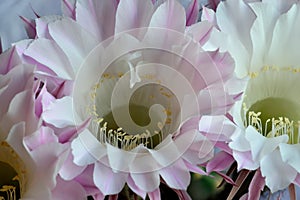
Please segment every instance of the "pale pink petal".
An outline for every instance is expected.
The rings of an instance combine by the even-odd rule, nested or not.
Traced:
[[[33,150],[39,147],[39,146],[53,142],[57,142],[58,144],[58,139],[56,135],[55,135],[53,130],[47,127],[43,126],[41,128],[32,134],[28,136],[27,135],[24,139],[25,144],[27,145],[30,150]]]
[[[197,166],[194,165],[184,160],[183,160],[185,164],[189,171],[203,175],[207,175],[207,174],[201,167]]]
[[[175,141],[177,144],[179,151],[184,153],[182,156],[185,160],[191,163],[196,165],[199,164],[206,162],[213,157],[214,146],[212,142],[210,141],[204,136],[196,130],[193,130],[185,133]],[[185,147],[181,146],[185,144]]]
[[[82,185],[86,191],[86,192],[88,195],[97,196],[98,198],[103,197],[104,200],[104,196],[101,192],[95,185],[93,178],[94,169],[94,165],[88,165],[82,173],[74,179],[74,180]]]
[[[57,21],[61,19],[62,18],[61,16],[51,15],[49,16],[44,16],[35,20],[36,26],[37,37],[40,38],[52,39],[52,38],[49,33],[49,29],[48,27],[49,23]]]
[[[141,0],[128,0],[124,1],[120,1],[119,5],[118,6],[116,14],[116,18],[115,33],[120,33],[127,30],[148,26],[153,10],[153,5],[151,1],[149,0],[139,1]]]
[[[53,143],[49,143],[46,145],[42,145],[32,151],[31,150],[31,155],[37,164],[38,165],[36,171],[37,174],[43,174],[44,178],[44,179],[49,181],[49,187],[52,188],[55,186],[56,180],[56,176],[63,163],[67,156],[69,152],[68,145],[63,145],[58,143],[52,142]],[[46,173],[45,169],[47,169]]]
[[[58,45],[53,42],[53,41],[41,38],[33,41],[29,46],[24,52],[25,55],[30,57],[37,61],[38,62],[48,67],[52,70],[60,77],[66,79],[71,79],[75,77],[74,72],[69,61],[65,55],[65,53],[60,49]],[[39,52],[47,52],[47,54],[42,54]]]
[[[75,20],[76,15],[75,11],[76,7],[76,0],[62,0],[61,4],[62,8],[62,11],[63,15],[71,18]]]
[[[118,173],[113,172],[111,168],[102,164],[99,162],[95,163],[94,174],[93,176],[95,185],[99,188],[102,193],[106,195],[116,194],[120,192],[124,186],[127,179],[128,175],[127,173],[117,172]]]
[[[208,173],[212,172],[213,171],[222,171],[227,169],[234,161],[233,156],[225,152],[221,151],[214,156],[212,160],[210,160],[206,166],[206,169]]]
[[[46,84],[44,84],[44,85],[40,91],[39,92],[38,96],[36,97],[35,104],[35,112],[38,117],[40,117],[46,107],[48,107],[50,103],[54,101],[54,96],[52,95],[47,91]]]
[[[170,187],[175,189],[186,190],[189,184],[191,179],[190,174],[186,166],[182,160],[180,159],[177,160],[177,161],[170,166],[166,167],[167,168],[162,168],[159,172],[161,176],[167,184]]]
[[[192,0],[187,8],[186,13],[186,25],[189,26],[197,22],[199,13],[199,4],[198,0]]]
[[[184,8],[180,4],[179,2],[171,0],[167,0],[162,4],[158,7],[152,16],[149,26],[149,27],[153,27],[170,29],[178,31],[183,33],[184,31],[186,19],[185,12]]]
[[[176,144],[172,139],[171,135],[167,136],[159,145],[154,148],[156,149],[149,149],[149,151],[158,163],[162,166],[168,166],[179,158],[180,158],[182,151],[181,153]],[[168,155],[168,157],[164,156],[167,155]]]
[[[38,125],[38,120],[36,116],[35,117],[34,104],[34,99],[33,92],[31,91],[26,90],[24,91],[19,93],[14,96],[9,105],[8,111],[7,112],[0,123],[2,124],[1,129],[8,132],[10,128],[11,127],[18,122],[25,121],[27,121],[31,123],[26,123],[26,135],[28,135],[32,133],[37,129]]]
[[[146,192],[150,192],[158,188],[160,183],[159,171],[154,171],[153,172],[137,173],[131,173],[131,176],[135,184],[136,185],[142,190]]]
[[[233,150],[233,156],[236,161],[237,161],[238,166],[237,168],[239,172],[242,169],[254,170],[258,168],[260,163],[253,161],[251,151],[240,152],[236,151]]]
[[[15,96],[18,93],[22,91],[26,90],[26,88],[32,88],[33,86],[33,72],[34,68],[32,66],[24,65],[18,65],[14,67],[4,76],[5,75],[0,75],[0,98],[2,103],[0,105],[0,120],[7,112],[9,108],[9,104]],[[27,102],[29,106],[33,102]],[[24,114],[26,113],[21,113]]]
[[[130,189],[135,193],[144,199],[145,199],[147,193],[139,188],[135,183],[130,174],[128,177],[127,183]]]
[[[202,21],[204,22],[194,24],[189,27],[186,29],[187,33],[192,35],[194,40],[199,41],[200,44],[203,45],[206,43],[210,36],[211,31],[213,28],[213,24],[209,22],[205,21]]]
[[[283,162],[280,153],[281,152],[277,149],[276,149],[262,159],[260,165],[262,176],[265,177],[266,184],[270,189],[272,193],[283,189],[288,187],[290,183],[292,183],[295,179],[297,175],[297,171],[293,168],[287,164]]]
[[[116,12],[115,3],[112,1],[85,0],[84,0],[80,0],[82,1],[77,1],[76,6],[76,21],[83,27],[88,31],[89,31],[97,38],[98,42],[100,42],[104,40],[113,35],[114,31],[115,19]]]
[[[238,127],[234,125],[231,121],[226,118],[225,116],[220,115],[218,116],[202,116],[199,123],[199,131],[202,133],[211,140],[216,141],[229,141],[232,134],[233,134],[238,131],[239,131]]]
[[[16,123],[11,129],[6,140],[8,144],[13,147],[14,151],[18,154],[18,156],[22,158],[22,159],[25,163],[25,165],[29,167],[31,170],[27,171],[30,173],[35,169],[35,165],[33,163],[33,158],[28,154],[28,150],[24,145],[23,140],[25,133],[25,123],[23,122],[19,122],[21,123]]]
[[[187,191],[183,190],[173,190],[177,193],[179,200],[192,200],[190,196]]]
[[[65,19],[55,21],[55,22],[49,24],[49,33],[53,39],[64,52],[67,56],[70,61],[75,72],[77,72],[84,59],[88,54],[98,43],[95,37],[90,33],[82,28],[79,24],[72,20],[67,18],[63,18]]]
[[[73,114],[73,102],[72,97],[68,96],[65,97],[61,99],[58,99],[50,103],[44,110],[42,117],[44,121],[55,126],[56,127],[61,128],[69,126],[76,125],[75,120]]]
[[[60,176],[65,180],[71,180],[73,179],[84,171],[86,167],[80,166],[77,165],[73,162],[74,158],[72,153],[69,153],[69,154],[60,170],[59,171]]]
[[[153,191],[148,193],[149,199],[152,200],[161,200],[160,188],[159,190],[159,188]]]
[[[299,187],[300,185],[300,174],[298,174],[294,181],[294,183],[298,185]]]
[[[1,59],[0,66],[0,74],[7,74],[10,70],[13,67],[21,63],[21,61],[16,52],[16,48],[14,47],[11,48],[1,54],[0,55],[0,61]]]
[[[300,173],[300,144],[287,144],[283,143],[279,145],[279,147],[280,151],[283,162],[287,163]]]
[[[248,200],[258,200],[260,198],[261,192],[264,188],[265,184],[265,181],[261,174],[261,172],[258,168],[255,173],[250,184],[249,189],[248,196]]]
[[[62,179],[62,178],[58,176],[56,180],[56,186],[52,191],[52,198],[56,200],[86,200],[86,196],[87,196],[85,191],[81,185],[75,181],[66,181]]]
[[[211,9],[206,7],[202,7],[202,10],[201,21],[205,21],[206,20],[212,23],[217,27],[216,14],[213,9]]]
[[[25,23],[25,27],[26,31],[28,37],[32,39],[36,37],[36,26],[35,21],[31,19],[27,19],[26,17],[20,16],[21,20]]]

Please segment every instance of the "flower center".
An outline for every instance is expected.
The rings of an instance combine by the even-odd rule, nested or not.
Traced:
[[[128,60],[121,60],[111,65],[102,76],[97,84],[95,84],[91,93],[91,105],[89,105],[88,110],[93,119],[92,124],[92,129],[94,134],[101,143],[108,143],[116,147],[126,150],[130,150],[140,145],[153,149],[168,135],[173,133],[179,126],[177,115],[180,111],[180,106],[174,94],[167,88],[159,84],[161,82],[156,79],[155,74],[150,72],[145,74],[142,73],[138,74],[137,66],[140,61]],[[118,66],[118,68],[112,67],[113,66]]]
[[[292,68],[285,68],[265,67],[260,71],[263,73],[251,73],[249,82],[246,90],[242,108],[242,112],[244,124],[246,127],[250,125],[256,128],[260,133],[266,137],[274,137],[282,135],[288,135],[289,139],[288,143],[293,144],[300,143],[300,105],[297,101],[298,95],[294,89],[299,86],[298,82],[299,76],[299,70]]]
[[[23,162],[16,153],[10,146],[7,142],[3,141],[4,142],[0,142],[0,196],[0,200],[16,200],[21,198],[22,192],[23,190],[24,192],[26,174],[25,167]]]

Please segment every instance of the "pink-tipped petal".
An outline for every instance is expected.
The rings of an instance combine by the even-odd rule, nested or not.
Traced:
[[[63,15],[71,18],[75,20],[76,16],[76,11],[75,13],[76,5],[76,0],[62,0],[61,4],[62,10]]]
[[[258,200],[260,197],[261,192],[264,188],[265,184],[265,181],[261,174],[261,172],[259,168],[255,173],[254,177],[253,177],[249,187],[248,198],[246,199],[251,200]]]
[[[95,37],[90,33],[82,28],[79,24],[72,20],[67,18],[63,18],[65,19],[55,21],[55,22],[49,24],[49,32],[51,36],[58,45],[65,53],[69,59],[75,72],[77,72],[84,59],[88,54],[98,43]]]
[[[78,176],[80,174],[84,171],[86,167],[76,165],[73,161],[74,159],[72,152],[71,154],[70,152],[64,163],[59,172],[60,176],[65,180],[71,180]]]
[[[93,179],[94,177],[94,182],[95,184],[100,190],[103,194],[108,195],[116,194],[120,192],[124,186],[127,179],[128,175],[127,173],[120,172],[114,173],[110,167],[104,165],[99,162],[95,164]]]
[[[24,52],[25,55],[30,57],[32,58],[41,64],[42,64],[50,68],[62,78],[67,79],[71,79],[75,77],[74,72],[69,61],[65,55],[65,53],[60,49],[58,45],[53,42],[53,41],[41,38],[32,42],[29,46]],[[38,52],[47,52],[47,54],[42,54]]]
[[[180,159],[178,160],[170,166],[167,167],[160,170],[160,174],[161,176],[167,184],[169,186],[175,189],[184,190],[186,190],[188,185],[189,185],[191,179],[190,174],[186,166],[182,160]]]
[[[199,4],[198,0],[192,0],[189,5],[186,11],[186,25],[189,26],[197,22],[199,13]]]
[[[83,27],[88,31],[89,31],[97,38],[98,42],[100,42],[104,40],[113,35],[114,31],[114,29],[116,10],[114,1],[108,1],[88,0],[84,0],[80,1],[77,1],[76,6],[76,21]],[[105,26],[102,25],[105,24]]]
[[[128,185],[131,190],[138,195],[144,199],[145,199],[145,198],[147,194],[147,193],[139,188],[135,183],[130,174],[127,181],[127,183]]]
[[[52,191],[52,198],[56,200],[75,200],[73,199],[80,200],[86,200],[86,196],[87,196],[85,191],[81,185],[75,181],[66,181],[62,179],[62,178],[58,176],[56,180],[56,186]]]
[[[131,173],[131,176],[135,184],[136,185],[142,190],[146,192],[150,192],[158,188],[159,188],[160,181],[159,172],[157,171],[152,171],[154,172],[138,173]]]
[[[213,171],[222,171],[227,169],[234,161],[233,157],[229,154],[225,152],[221,151],[222,152],[217,153],[212,160],[209,161],[206,167],[207,172],[209,173]]]
[[[175,30],[183,33],[184,31],[186,18],[184,9],[180,4],[179,2],[171,0],[167,0],[162,4],[158,7],[152,16],[149,26],[152,27],[163,28]]]
[[[0,61],[1,59],[0,66],[0,74],[7,74],[10,70],[13,67],[21,63],[21,62],[20,58],[16,52],[16,47],[13,47],[9,49],[1,54],[0,55]]]
[[[153,191],[148,193],[149,199],[152,200],[161,200],[161,198],[160,189],[158,188]]]
[[[120,1],[116,14],[116,18],[115,33],[119,33],[132,29],[148,26],[150,18],[152,14],[153,6],[152,2],[149,0],[139,1],[141,0],[127,0],[125,1]]]

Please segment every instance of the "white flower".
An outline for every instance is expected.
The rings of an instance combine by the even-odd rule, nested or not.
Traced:
[[[209,18],[215,21],[221,32],[214,31],[212,38],[207,44],[205,48],[214,49],[216,44],[221,44],[221,50],[228,50],[235,60],[236,64],[235,71],[238,77],[247,79],[245,85],[242,89],[244,93],[241,100],[235,105],[231,111],[234,123],[223,117],[205,117],[200,125],[200,129],[209,132],[206,122],[213,126],[221,127],[213,122],[216,118],[223,121],[224,125],[231,128],[220,133],[230,141],[229,145],[238,164],[238,168],[253,170],[260,168],[262,175],[265,179],[266,185],[274,192],[287,187],[292,183],[300,184],[299,180],[300,164],[300,95],[299,91],[300,81],[299,37],[300,31],[300,4],[296,1],[267,1],[246,3],[246,1],[232,0],[220,3],[215,14],[210,13]]]

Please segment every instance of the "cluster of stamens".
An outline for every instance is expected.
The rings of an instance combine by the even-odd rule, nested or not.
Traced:
[[[97,131],[97,136],[96,136],[99,142],[104,143],[108,143],[113,146],[117,147],[124,150],[131,150],[140,145],[141,144],[149,148],[154,148],[156,144],[161,142],[163,139],[163,130],[162,132],[163,127],[162,123],[158,123],[157,126],[159,130],[159,131],[154,130],[154,134],[150,134],[152,133],[148,130],[145,130],[145,132],[132,135],[124,131],[121,127],[116,129],[112,129],[108,128],[108,123],[106,122],[102,122],[105,120],[102,118],[98,118],[93,120],[92,124],[93,130]],[[154,141],[154,137],[155,139],[157,141]]]
[[[0,188],[0,192],[3,194],[4,193],[6,194],[4,198],[4,196],[0,196],[0,200],[4,199],[7,200],[17,200],[18,193],[22,194],[22,191],[24,191],[26,183],[26,176],[27,170],[26,172],[25,166],[23,162],[20,158],[19,156],[9,144],[5,141],[1,141],[0,143],[1,151],[6,152],[8,155],[9,160],[13,163],[10,163],[4,160],[4,163],[8,163],[7,164],[12,166],[12,168],[16,171],[17,175],[16,175],[12,178],[11,182],[18,182],[19,184],[18,188],[12,183],[11,185],[7,184],[6,185],[2,185],[2,188]]]
[[[16,187],[8,185],[4,185],[0,190],[0,192],[5,192],[6,194],[6,198],[2,196],[0,196],[0,200],[17,200]],[[13,182],[15,179],[14,177]]]
[[[284,135],[288,135],[289,139],[288,143],[293,144],[295,144],[300,143],[300,120],[296,125],[293,120],[289,120],[289,118],[285,117],[280,117],[276,118],[268,119],[263,123],[260,117],[262,113],[260,112],[249,111],[247,108],[245,103],[243,103],[244,119],[244,123],[245,127],[250,126],[248,125],[255,127],[257,131],[263,135],[264,136],[269,138]],[[268,127],[271,122],[271,129],[270,131]]]
[[[90,94],[91,99],[90,103],[87,107],[87,113],[92,116],[93,120],[92,119],[91,127],[94,133],[97,133],[96,136],[99,142],[104,143],[108,143],[113,146],[117,147],[124,150],[129,150],[133,149],[141,144],[147,147],[152,149],[163,140],[163,123],[158,121],[157,125],[157,129],[151,131],[146,129],[141,133],[131,133],[129,134],[120,127],[116,129],[109,128],[109,122],[105,121],[105,119],[99,116],[97,112],[97,108],[94,102],[97,95],[97,91],[100,87],[104,80],[105,79],[121,78],[124,74],[118,73],[118,76],[108,74],[104,74],[102,79],[98,83],[94,85]],[[164,124],[171,124],[171,119],[170,117],[172,113],[169,108],[164,111],[167,116],[167,118]],[[167,93],[162,87],[160,90],[161,95],[165,96],[170,99],[172,94]],[[153,79],[153,76],[149,75],[145,78]],[[149,98],[154,98],[154,96],[149,96]]]

